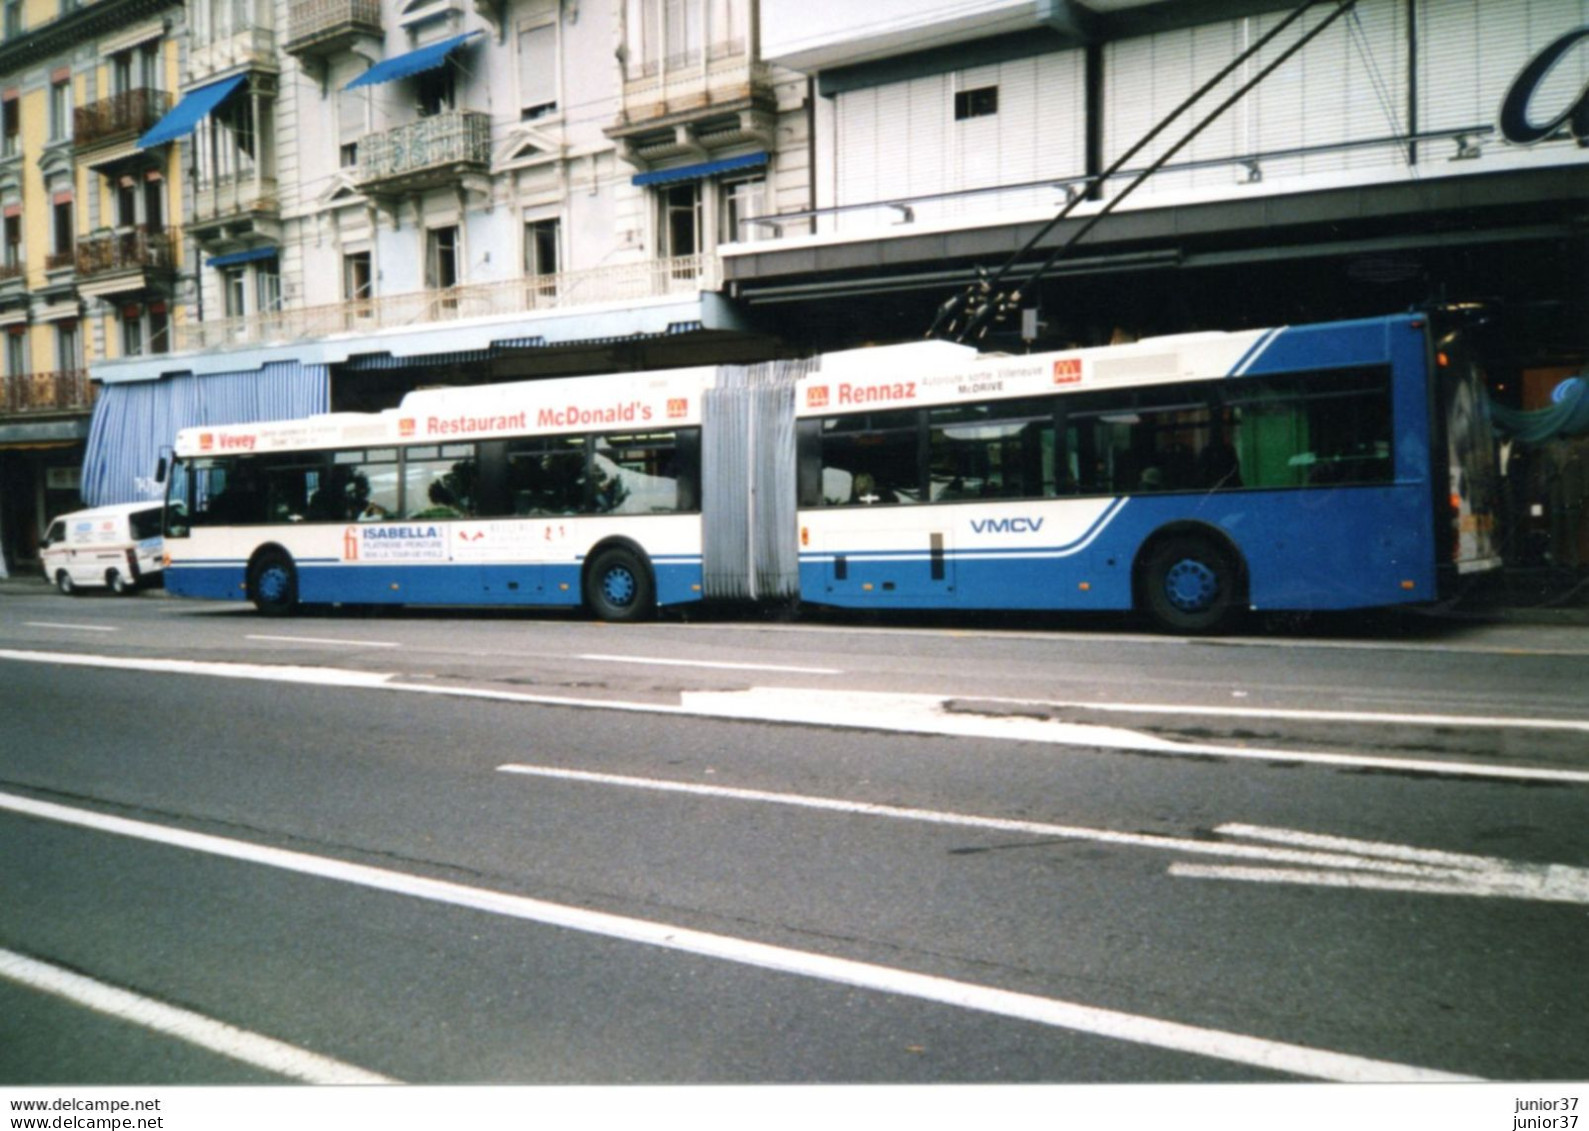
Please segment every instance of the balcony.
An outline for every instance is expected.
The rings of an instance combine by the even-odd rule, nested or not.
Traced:
[[[360,143],[361,161],[354,177],[361,191],[375,195],[410,192],[455,183],[471,177],[481,177],[488,172],[491,159],[490,116],[474,111],[450,110],[394,129],[366,136]]]
[[[141,292],[157,284],[169,282],[177,266],[175,233],[169,229],[153,231],[140,227],[93,234],[80,240],[75,251],[79,293],[86,297],[103,297]]]
[[[92,408],[95,397],[95,388],[86,369],[78,369],[5,376],[0,394],[0,415],[11,416],[71,412],[85,412]]]
[[[116,142],[135,140],[160,120],[171,108],[171,95],[159,90],[142,88],[128,91],[74,109],[74,140],[79,151]]]
[[[276,179],[247,173],[201,182],[194,192],[192,220],[187,225],[188,233],[203,244],[224,243],[251,236],[280,241],[280,208]]]
[[[197,43],[191,48],[189,69],[192,83],[198,84],[213,76],[244,69],[278,74],[277,38],[273,28],[257,25],[241,26],[227,34],[221,34],[208,43]]]
[[[607,266],[491,283],[422,291],[320,306],[289,309],[244,318],[188,320],[179,327],[179,350],[204,350],[218,347],[313,340],[340,333],[374,333],[385,329],[495,316],[508,316],[696,294],[721,288],[722,268],[717,256],[702,255]]]
[[[755,108],[767,111],[775,110],[770,67],[752,57],[741,43],[716,44],[706,52],[696,50],[662,60],[653,60],[630,67],[624,81],[619,121],[606,132],[615,137],[628,137],[639,131],[660,129],[705,118]]]
[[[19,259],[12,263],[0,264],[0,301],[24,297],[27,291],[26,264]]]
[[[379,0],[298,0],[289,9],[287,38],[284,49],[289,53],[302,57],[322,58],[344,51],[361,37],[373,37],[379,41],[383,34]]]

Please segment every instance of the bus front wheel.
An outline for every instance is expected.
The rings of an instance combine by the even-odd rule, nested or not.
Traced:
[[[1142,593],[1147,611],[1161,629],[1187,633],[1215,633],[1230,626],[1239,611],[1239,572],[1233,555],[1213,539],[1191,535],[1169,538],[1155,546],[1143,562]]]
[[[654,591],[649,571],[641,555],[623,547],[613,546],[598,553],[587,570],[585,586],[587,605],[598,619],[615,622],[635,621],[647,617],[654,608]]]
[[[292,613],[297,605],[297,580],[295,567],[290,557],[282,552],[273,551],[259,555],[250,569],[248,592],[251,600],[260,613],[267,616],[283,616]]]

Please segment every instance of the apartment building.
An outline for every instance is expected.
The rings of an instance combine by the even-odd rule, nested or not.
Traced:
[[[163,113],[176,82],[184,9],[169,0],[105,0],[81,6],[73,0],[5,0],[0,39],[0,214],[3,218],[3,248],[0,252],[0,335],[5,345],[0,413],[0,546],[11,563],[32,559],[46,518],[77,504],[95,390],[88,369],[98,360],[170,348],[178,281],[180,183],[169,153],[139,151],[135,139]]]
[[[182,8],[141,0],[92,0],[95,33],[62,39],[55,0],[9,0],[6,79],[7,137],[0,189],[20,232],[7,264],[47,247],[23,270],[0,276],[0,330],[20,325],[30,353],[10,373],[74,372],[79,383],[64,419],[34,420],[12,443],[63,443],[29,473],[0,463],[1,524],[10,566],[27,565],[43,522],[63,509],[150,496],[158,455],[178,427],[391,404],[413,386],[767,358],[790,348],[721,298],[721,251],[763,234],[746,221],[769,210],[809,207],[806,80],[759,61],[757,5],[748,0],[201,0]],[[53,81],[72,66],[71,108],[97,107],[99,134],[64,145],[49,130]],[[56,332],[71,345],[71,364],[44,369]],[[113,36],[102,30],[112,9],[122,14]]]

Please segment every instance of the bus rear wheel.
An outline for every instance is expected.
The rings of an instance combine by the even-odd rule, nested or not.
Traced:
[[[283,616],[291,614],[297,608],[297,578],[295,565],[287,554],[277,551],[269,551],[256,558],[249,571],[248,591],[250,599],[260,613],[267,616]]]
[[[654,590],[649,571],[641,555],[621,546],[614,546],[599,552],[593,560],[586,574],[585,589],[586,604],[598,619],[615,622],[638,621],[650,615],[654,607]]]
[[[1151,550],[1142,567],[1142,594],[1147,612],[1162,630],[1187,633],[1216,633],[1231,626],[1239,612],[1239,571],[1231,553],[1211,538],[1188,535],[1166,539]]]

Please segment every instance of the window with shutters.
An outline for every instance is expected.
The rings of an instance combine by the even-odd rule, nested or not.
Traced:
[[[559,107],[558,42],[558,25],[554,22],[544,22],[531,26],[521,27],[518,33],[518,56],[520,107],[520,120],[527,121],[541,119],[557,114]]]

